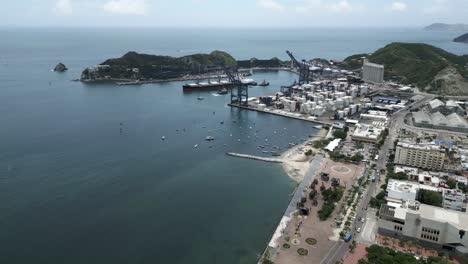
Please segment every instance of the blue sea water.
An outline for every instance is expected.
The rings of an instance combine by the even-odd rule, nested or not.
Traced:
[[[280,117],[232,109],[226,106],[230,96],[219,96],[210,92],[182,93],[182,82],[123,87],[109,84],[92,85],[69,81],[79,77],[81,70],[112,57],[118,57],[129,51],[177,56],[223,49],[239,59],[276,57],[286,59],[285,49],[291,50],[300,58],[315,58],[341,59],[356,53],[371,52],[393,41],[422,42],[438,46],[458,54],[468,54],[468,45],[450,42],[457,32],[426,32],[415,29],[261,29],[244,30],[196,29],[45,29],[1,28],[0,34],[0,123],[0,263],[253,263],[264,248],[284,210],[295,185],[277,165],[226,157],[226,151],[261,154],[257,146],[268,141],[283,148],[291,142],[296,142],[316,132],[312,124]],[[251,97],[273,93],[297,77],[287,72],[255,72],[256,81],[268,80],[273,84],[269,87],[255,87],[250,90]],[[60,60],[71,69],[63,75],[50,71]],[[210,143],[203,139],[210,134],[217,139]]]

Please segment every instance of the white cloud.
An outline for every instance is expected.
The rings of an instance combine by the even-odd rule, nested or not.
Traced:
[[[336,12],[348,12],[353,11],[354,8],[351,5],[347,0],[342,0],[342,1],[328,5],[328,7],[331,11]]]
[[[283,11],[284,9],[284,7],[279,3],[274,0],[258,0],[257,3],[262,8],[274,11]]]
[[[402,2],[393,2],[391,6],[391,10],[393,11],[402,12],[407,11],[407,7],[406,3]]]
[[[71,0],[58,0],[55,5],[53,9],[53,10],[56,14],[63,15],[71,15],[73,12],[72,3],[71,5]]]
[[[131,15],[146,15],[147,13],[148,7],[146,1],[147,0],[109,0],[111,1],[106,2],[103,7],[104,11],[114,14]]]
[[[362,5],[358,5],[352,4],[347,0],[336,1],[332,2],[328,1],[328,2],[320,0],[303,0],[302,4],[295,8],[297,12],[313,12],[322,14],[331,12],[334,13],[344,13],[357,12],[365,10],[365,7]]]

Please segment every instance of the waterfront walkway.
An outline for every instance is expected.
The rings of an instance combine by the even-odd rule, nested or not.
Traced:
[[[230,156],[243,158],[248,159],[263,161],[267,162],[278,163],[283,163],[283,160],[274,158],[270,158],[266,157],[256,156],[252,155],[244,154],[229,152],[230,153],[225,153]]]
[[[324,159],[323,155],[316,155],[311,164],[302,182],[298,186],[295,191],[293,196],[278,225],[263,255],[268,255],[271,257],[276,254],[280,246],[278,242],[283,234],[290,220],[293,218],[294,214],[297,210],[297,204],[307,193],[307,189],[312,183],[319,171],[321,166]],[[261,263],[262,259],[261,257],[257,263]]]

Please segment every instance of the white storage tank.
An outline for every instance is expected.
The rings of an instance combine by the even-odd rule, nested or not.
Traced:
[[[340,120],[344,118],[345,116],[345,112],[341,110],[339,111],[338,112],[338,117]]]
[[[350,113],[350,108],[344,108],[344,111],[343,109],[345,116],[348,116]]]

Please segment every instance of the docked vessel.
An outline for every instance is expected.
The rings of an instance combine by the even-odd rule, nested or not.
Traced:
[[[271,84],[265,80],[263,82],[258,85],[261,86],[268,86]]]
[[[227,94],[228,92],[229,91],[225,88],[222,88],[219,92],[218,90],[218,94]]]

